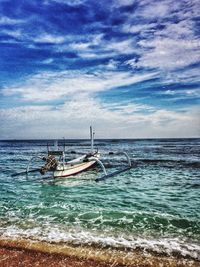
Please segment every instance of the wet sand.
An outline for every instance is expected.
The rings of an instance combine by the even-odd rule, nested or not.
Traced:
[[[18,266],[23,267],[33,267],[37,266],[46,267],[65,267],[63,266],[70,267],[78,267],[82,266],[94,267],[98,266],[99,267],[106,267],[110,266],[110,265],[103,263],[98,263],[94,261],[90,260],[84,260],[74,257],[67,257],[63,255],[55,254],[43,253],[41,252],[28,250],[20,249],[0,248],[0,266],[3,267],[14,267]]]
[[[200,267],[200,262],[195,260],[157,255],[148,254],[141,251],[131,251],[127,252],[114,249],[100,249],[89,247],[75,246],[77,247],[61,244],[51,244],[44,242],[25,240],[1,240],[0,241],[0,266],[3,267],[39,267],[77,267],[81,266],[84,267],[106,267],[110,266],[117,267],[123,266],[134,267],[185,267]]]

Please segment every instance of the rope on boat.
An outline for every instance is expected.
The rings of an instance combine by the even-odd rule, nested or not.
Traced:
[[[51,171],[55,171],[58,165],[58,161],[56,159],[53,155],[49,155],[46,160],[46,164],[40,169],[40,172],[43,176],[46,172]]]

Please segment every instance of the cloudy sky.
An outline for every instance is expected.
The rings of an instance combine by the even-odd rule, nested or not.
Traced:
[[[90,123],[96,128],[96,138],[195,137],[200,137],[200,21],[199,16],[200,4],[199,0],[108,0],[17,0],[13,1],[0,0],[0,100],[0,139],[41,138],[87,138]]]

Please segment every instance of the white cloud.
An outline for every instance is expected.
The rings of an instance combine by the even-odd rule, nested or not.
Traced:
[[[110,89],[116,87],[125,86],[153,78],[157,76],[156,72],[144,74],[134,74],[127,72],[106,71],[102,72],[97,72],[93,74],[82,73],[75,71],[65,71],[57,73],[53,72],[48,72],[36,75],[30,78],[26,83],[19,86],[13,87],[8,87],[3,89],[2,93],[7,96],[15,95],[19,95],[22,100],[34,102],[41,102],[55,100],[73,96],[74,94],[83,93],[91,94],[102,91]]]
[[[77,40],[75,43],[74,41],[69,43],[68,45],[64,45],[64,46],[57,49],[61,50],[60,49],[64,50],[68,50],[70,49],[77,52],[80,56],[85,57],[97,57],[98,49],[99,48],[90,48],[93,46],[99,46],[103,41],[102,42],[104,34],[92,34],[94,35],[89,35],[85,36],[84,41],[82,40]]]
[[[165,77],[166,81],[170,82],[183,83],[190,83],[195,84],[193,83],[199,84],[199,78],[200,80],[199,71],[198,65],[196,68],[187,68],[178,72],[168,72]]]
[[[156,23],[142,24],[131,25],[131,23],[129,24],[124,24],[122,28],[122,31],[128,33],[138,33],[151,30],[157,25]]]
[[[118,53],[119,54],[130,54],[134,52],[137,52],[137,50],[134,46],[134,40],[133,38],[129,38],[131,39],[127,39],[122,41],[110,41],[110,42],[106,44],[105,49],[106,50],[114,51]]]
[[[86,0],[45,0],[45,4],[48,4],[52,2],[56,3],[67,4],[65,5],[75,6],[85,3]]]
[[[135,67],[137,67],[137,60],[135,58],[125,61],[125,65],[129,65],[134,68]]]
[[[135,24],[135,20],[131,15],[127,20],[125,24],[121,27],[121,31],[128,33],[139,34],[141,39],[136,46],[134,40],[135,51],[141,56],[138,63],[135,62],[135,59],[125,62],[133,67],[157,68],[164,71],[176,70],[200,62],[200,43],[196,36],[195,30],[197,26],[193,18],[198,14],[196,14],[200,7],[200,2],[196,1],[191,1],[187,4],[180,1],[180,2],[170,0],[156,1],[142,0],[138,2],[137,10],[135,14],[141,24]],[[147,20],[157,19],[157,22],[150,23],[146,23]],[[174,21],[174,17],[176,17],[176,21]],[[131,42],[128,46],[131,47]]]
[[[20,29],[16,30],[5,30],[5,29],[1,31],[2,33],[7,35],[11,37],[17,38],[21,38],[22,37],[22,33]]]
[[[177,99],[182,98],[180,99],[186,98],[187,98],[187,99],[196,97],[200,98],[200,89],[182,89],[177,90],[168,90],[163,92],[159,92],[159,94],[168,95],[179,96],[179,98],[175,98]],[[175,100],[175,99],[174,97],[173,100]]]
[[[156,18],[154,17],[160,18],[158,17],[162,18],[169,14],[170,9],[170,1],[160,1],[158,2],[152,2],[146,5],[146,3],[139,11],[141,16],[145,18]],[[140,4],[142,5],[143,4],[143,0]]]
[[[143,104],[130,103],[130,101],[128,101],[126,102],[118,103],[120,102],[114,103],[101,103],[102,107],[106,108],[108,110],[117,112],[115,111],[117,111],[124,115],[132,115],[137,112],[141,112],[144,113],[144,111],[147,112],[152,112],[156,109],[151,106]]]
[[[0,110],[0,116],[2,124],[1,134],[0,138],[32,138],[88,138],[88,125],[93,124],[96,130],[96,138],[118,138],[122,137],[126,138],[165,137],[198,137],[200,133],[199,109],[192,108],[185,111],[186,112],[170,111],[165,109],[155,110],[150,106],[134,104],[134,103],[122,106],[117,109],[111,109],[85,94],[80,94],[67,102],[62,106],[56,108],[48,106],[38,106],[20,107]],[[146,112],[148,110],[151,112]]]
[[[65,37],[63,36],[53,35],[48,33],[44,33],[40,35],[39,35],[36,37],[32,38],[32,39],[34,42],[43,43],[61,44],[62,43],[65,41]]]
[[[195,25],[193,21],[186,19],[188,20],[184,20],[177,22],[179,23],[167,23],[165,28],[162,30],[156,32],[155,35],[158,36],[162,36],[173,39],[177,40],[180,39],[192,40],[195,39],[194,28],[195,30]]]
[[[80,50],[83,51],[81,50],[86,51],[84,50],[88,51],[89,47],[91,44],[90,42],[84,42],[86,43],[80,42],[76,43],[73,43],[68,46],[72,48],[72,49],[80,51]]]
[[[157,68],[169,70],[185,67],[191,64],[194,64],[200,61],[200,42],[197,40],[175,40],[167,38],[155,38],[155,39],[147,41],[149,42],[143,41],[138,42],[143,48],[147,48],[147,50],[142,56],[139,61],[138,66]]]
[[[116,70],[118,66],[118,65],[121,63],[115,60],[111,59],[105,67],[110,70]]]
[[[75,52],[82,58],[104,58],[112,56],[111,50],[107,51],[106,50],[106,44],[103,39],[104,34],[93,34],[87,33],[89,34],[81,35],[68,35],[64,37],[65,42],[61,43],[54,47],[55,52],[68,52],[70,51]]]
[[[10,18],[6,16],[2,16],[0,19],[0,25],[14,25],[19,24],[25,22],[21,19],[16,19]]]
[[[146,19],[158,19],[159,22],[164,20],[162,19],[170,19],[175,16],[178,20],[190,18],[190,19],[194,16],[198,16],[198,11],[200,6],[199,1],[193,0],[176,1],[172,0],[153,1],[149,0],[141,0],[137,3],[139,4],[137,10],[137,15]]]
[[[55,48],[59,51],[69,51],[69,49],[78,53],[79,56],[83,58],[99,58],[114,57],[119,55],[120,54],[126,54],[137,53],[138,51],[135,47],[135,42],[134,38],[130,38],[125,40],[117,40],[115,39],[107,41],[103,39],[104,35],[105,34],[93,34],[95,35],[90,35],[86,36],[86,41],[80,41],[72,42],[66,45],[66,44],[57,48]]]
[[[129,6],[135,3],[137,1],[133,0],[118,0],[114,2],[115,5],[119,7],[124,6]]]
[[[50,64],[55,60],[52,58],[48,58],[44,60],[41,62],[44,64]]]
[[[192,0],[183,8],[183,2],[168,0],[161,1],[141,0],[138,4],[136,12],[128,17],[124,25],[118,27],[120,32],[133,34],[131,38],[123,39],[111,36],[109,42],[103,34],[65,35],[38,32],[35,37],[24,29],[18,30],[3,30],[7,34],[26,42],[22,44],[34,49],[38,42],[54,44],[53,50],[57,52],[65,52],[74,51],[84,59],[114,58],[107,64],[98,65],[98,71],[92,74],[86,72],[71,71],[45,72],[34,75],[23,83],[3,88],[2,93],[6,96],[17,96],[20,102],[25,101],[31,106],[6,109],[1,109],[1,121],[3,126],[1,133],[1,138],[11,137],[16,138],[43,138],[68,136],[78,138],[87,137],[82,129],[87,129],[90,124],[94,124],[100,133],[100,137],[191,137],[200,135],[199,114],[199,108],[190,108],[184,112],[172,111],[165,109],[156,109],[150,106],[131,103],[122,104],[116,103],[107,105],[99,102],[93,98],[95,93],[122,86],[126,86],[154,78],[161,78],[165,75],[164,82],[199,82],[199,69],[193,69],[183,70],[179,72],[173,71],[200,62],[200,44],[195,35],[195,22],[191,19],[199,13],[199,2]],[[159,72],[138,74],[125,71],[116,71],[123,62],[116,60],[114,56],[136,54],[140,54],[139,62],[132,55],[132,59],[126,60],[125,64],[135,67],[156,68]],[[167,90],[165,94],[172,95],[178,99],[182,98],[184,93],[186,98],[199,97],[199,90],[185,90],[177,91]],[[13,25],[22,23],[24,21],[2,16],[0,20],[0,25]],[[53,2],[65,3],[69,5],[80,5],[85,0],[46,0],[46,4]],[[61,100],[66,103],[61,106],[33,106],[31,105],[55,100]],[[118,0],[111,6],[115,8],[134,4],[135,0]],[[53,63],[53,57],[41,62],[45,64]],[[174,24],[173,20],[168,19],[176,16],[178,22]],[[138,42],[136,36],[139,32],[142,40]],[[157,22],[143,24],[150,19]],[[157,29],[161,22],[165,29]],[[27,25],[32,21],[34,17],[27,19]],[[100,22],[96,22],[94,25],[103,26]],[[142,23],[135,25],[135,21]],[[81,130],[76,133],[74,129]],[[109,132],[104,131],[109,128]]]

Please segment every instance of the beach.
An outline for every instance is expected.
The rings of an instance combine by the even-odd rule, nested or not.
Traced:
[[[200,71],[200,0],[44,0],[0,0],[0,78],[0,260],[0,267],[200,267]]]
[[[122,266],[137,267],[144,267],[159,266],[166,267],[196,267],[200,266],[200,261],[196,261],[189,259],[177,257],[168,257],[161,255],[153,255],[149,253],[145,253],[140,251],[128,251],[130,252],[105,249],[101,249],[85,247],[75,247],[58,244],[51,244],[39,242],[35,242],[26,240],[0,240],[0,266],[4,267],[21,266],[27,267],[32,266],[59,266],[66,266],[77,267],[81,266],[94,267]]]
[[[0,203],[0,266],[109,266],[152,267],[200,266],[200,231],[199,198],[198,194],[199,184],[199,163],[200,139],[157,139],[147,140],[97,140],[96,144],[100,149],[102,154],[112,150],[126,150],[132,159],[133,168],[115,177],[96,183],[95,180],[102,171],[96,168],[70,178],[55,181],[41,180],[40,174],[35,173],[27,177],[23,175],[12,177],[12,173],[24,170],[30,158],[38,154],[45,155],[46,147],[46,140],[18,141],[0,141],[0,164],[1,168],[0,177],[1,188]],[[118,170],[127,164],[125,158],[114,155],[111,159],[107,157],[103,158],[105,166],[109,173]],[[72,150],[84,150],[83,144],[87,147],[88,141],[68,141],[67,146]]]
[[[22,266],[26,267],[33,266],[39,266],[43,267],[50,266],[59,266],[57,267],[66,266],[76,267],[81,266],[89,266],[93,267],[94,266],[105,267],[109,266],[109,265],[105,263],[101,263],[90,260],[85,260],[74,257],[66,256],[55,253],[55,254],[46,253],[38,251],[15,248],[6,247],[2,247],[1,249],[0,247],[0,265],[3,267],[11,267]]]

